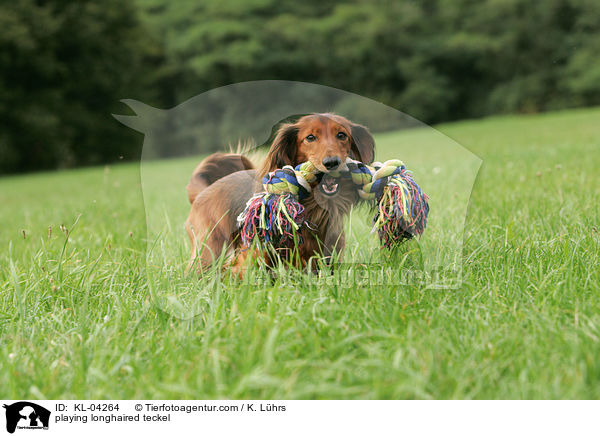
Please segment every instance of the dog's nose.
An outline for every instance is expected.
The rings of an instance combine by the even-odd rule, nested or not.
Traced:
[[[333,170],[337,168],[341,163],[341,161],[339,157],[335,156],[331,157],[326,157],[322,160],[322,164],[324,165],[327,170]]]

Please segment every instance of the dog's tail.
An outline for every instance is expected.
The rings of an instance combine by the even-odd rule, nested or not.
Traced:
[[[248,158],[241,154],[237,153],[214,153],[203,160],[195,169],[187,186],[188,197],[191,204],[193,203],[198,194],[217,180],[235,172],[250,169],[254,169],[254,166]]]

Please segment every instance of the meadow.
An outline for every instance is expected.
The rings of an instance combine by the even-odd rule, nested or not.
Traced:
[[[223,273],[191,278],[180,275],[188,258],[183,222],[188,209],[184,188],[195,162],[188,159],[143,164],[125,164],[0,178],[0,398],[57,399],[166,398],[343,399],[600,399],[600,108],[531,115],[504,116],[438,125],[437,130],[470,150],[483,161],[472,190],[461,201],[469,205],[459,257],[463,267],[460,285],[454,289],[431,289],[415,283],[379,283],[351,286],[336,274],[333,279],[282,269],[272,280],[258,267],[242,283]],[[376,135],[379,151],[384,157],[395,143],[418,143],[418,129]],[[464,213],[443,210],[448,223],[435,213],[423,239],[463,223]],[[413,262],[414,244],[401,249],[401,255],[384,260],[393,268],[403,269]],[[445,172],[417,165],[414,176],[435,192],[433,173],[443,178]],[[358,247],[364,247],[365,219],[347,223]],[[186,295],[193,298],[191,316],[177,316],[176,309]],[[162,210],[153,210],[152,193],[163,195]],[[347,260],[361,262],[363,253],[350,249]],[[432,206],[439,205],[444,189],[432,196]],[[146,217],[160,217],[158,224]],[[175,241],[172,248],[162,241]]]

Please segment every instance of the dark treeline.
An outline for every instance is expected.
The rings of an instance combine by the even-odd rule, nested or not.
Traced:
[[[527,113],[600,103],[600,3],[596,0],[439,0],[330,2],[318,0],[203,0],[140,0],[136,3],[113,0],[23,0],[0,3],[0,173],[92,164],[139,157],[141,138],[110,116],[128,111],[118,100],[130,97],[161,108],[171,107],[209,89],[236,82],[265,79],[295,80],[329,85],[375,99],[429,123],[500,113]]]

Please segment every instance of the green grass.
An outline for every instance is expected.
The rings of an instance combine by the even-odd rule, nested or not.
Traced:
[[[529,116],[500,117],[437,126],[440,131],[469,148],[483,160],[470,202],[465,232],[463,282],[456,290],[425,289],[414,284],[401,285],[355,286],[341,276],[316,277],[288,270],[269,283],[261,269],[251,270],[251,279],[240,283],[214,273],[201,278],[183,278],[180,272],[188,257],[182,222],[188,210],[184,187],[194,162],[186,160],[144,164],[141,180],[138,165],[122,165],[0,179],[0,398],[549,398],[600,398],[600,208],[600,108]],[[422,242],[424,246],[463,219],[459,210],[444,209],[444,170],[435,178],[423,159],[406,149],[403,156],[432,198],[432,221]],[[425,144],[418,130],[378,136],[380,155],[394,154],[393,144]],[[414,244],[385,265],[401,269],[415,261]],[[362,261],[364,241],[351,230],[349,260]],[[173,311],[188,296],[195,316],[180,318],[162,310],[165,304]],[[360,216],[351,223],[359,236],[365,233],[366,221]],[[447,164],[448,157],[434,154],[433,163]],[[451,187],[460,186],[461,178],[450,180]],[[69,230],[69,238],[59,227],[62,223]]]

